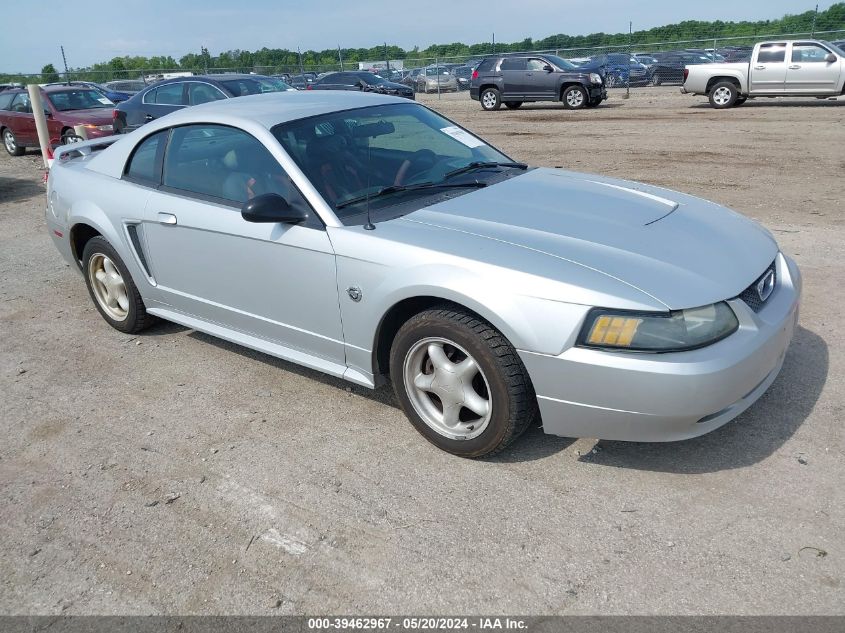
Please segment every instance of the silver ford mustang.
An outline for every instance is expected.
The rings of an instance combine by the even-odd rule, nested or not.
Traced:
[[[641,184],[554,169],[528,168],[432,110],[403,99],[356,92],[307,92],[260,95],[199,105],[165,116],[128,135],[76,144],[59,149],[49,178],[47,218],[50,233],[61,254],[81,270],[96,308],[109,324],[122,332],[139,332],[160,317],[372,388],[390,379],[403,410],[420,433],[436,446],[460,456],[477,457],[503,450],[536,418],[550,434],[636,441],[671,441],[698,436],[725,424],[756,401],[778,375],[797,320],[801,281],[798,269],[763,228],[728,209],[691,196]]]

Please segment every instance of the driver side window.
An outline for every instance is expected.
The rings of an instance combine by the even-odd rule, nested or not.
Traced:
[[[234,128],[217,125],[186,125],[173,130],[164,160],[163,183],[165,187],[213,201],[218,201],[238,207],[255,196],[268,193],[279,194],[292,204],[298,194],[286,173],[278,162],[262,143],[244,131]]]
[[[545,66],[549,64],[539,59],[530,59],[527,64],[527,71],[540,71],[544,70]]]

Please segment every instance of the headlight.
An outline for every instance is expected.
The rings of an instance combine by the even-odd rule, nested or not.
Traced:
[[[735,332],[738,327],[737,317],[727,303],[722,302],[710,305],[666,313],[655,313],[616,311],[598,308],[590,311],[579,338],[579,344],[588,347],[648,352],[664,352],[690,350],[714,343]]]
[[[591,73],[589,76],[591,82],[597,84],[601,84],[602,82],[602,78],[599,74],[595,73]]]

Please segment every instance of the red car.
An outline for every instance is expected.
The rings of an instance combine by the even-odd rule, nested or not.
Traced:
[[[42,97],[47,120],[51,146],[73,142],[80,140],[73,127],[83,124],[87,138],[107,137],[113,133],[112,114],[115,105],[101,93],[93,89],[79,86],[55,85],[42,88]],[[37,132],[29,96],[25,88],[0,91],[0,134],[7,152],[14,156],[22,155],[27,147],[39,147]]]

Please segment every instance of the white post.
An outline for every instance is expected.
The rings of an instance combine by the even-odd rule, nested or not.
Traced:
[[[27,87],[41,150],[44,167],[49,169],[52,162],[52,149],[50,145],[49,133],[45,111],[41,95],[40,87],[36,84],[28,84]]]

